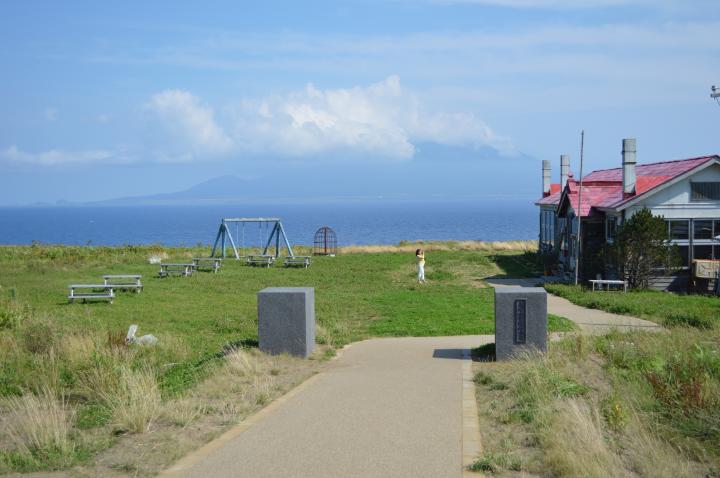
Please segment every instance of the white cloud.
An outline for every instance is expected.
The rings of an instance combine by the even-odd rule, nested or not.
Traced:
[[[14,145],[0,152],[0,159],[6,160],[11,162],[20,163],[34,164],[46,166],[53,166],[73,163],[94,164],[122,164],[135,161],[133,157],[113,151],[101,150],[66,151],[55,149],[37,153],[31,153],[20,150]]]
[[[185,90],[169,89],[154,95],[146,106],[161,118],[164,125],[179,138],[184,140],[191,149],[200,155],[224,153],[232,149],[233,143],[220,126],[215,121],[213,109],[202,104],[198,98]]]
[[[491,146],[505,152],[512,152],[513,148],[508,140],[497,135],[480,119],[471,113],[453,113],[428,110],[419,97],[401,87],[399,76],[389,76],[384,81],[364,87],[358,86],[352,88],[320,90],[310,84],[302,91],[255,100],[246,100],[236,112],[235,118],[234,139],[239,148],[256,153],[274,153],[293,156],[302,156],[337,150],[345,150],[402,159],[410,158],[414,155],[417,143],[424,141],[457,146]]]

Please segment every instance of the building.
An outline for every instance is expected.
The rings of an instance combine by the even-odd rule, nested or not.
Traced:
[[[641,208],[649,208],[654,215],[665,217],[672,242],[678,245],[681,253],[683,269],[673,277],[658,278],[654,284],[657,288],[683,289],[689,276],[688,271],[693,259],[720,259],[720,242],[714,239],[720,235],[720,156],[716,155],[638,165],[636,159],[636,139],[623,139],[621,168],[594,171],[582,178],[582,197],[580,205],[580,184],[569,172],[569,159],[567,169],[567,179],[563,179],[563,168],[561,160],[561,187],[547,189],[545,183],[550,174],[549,165],[543,162],[543,197],[535,203],[540,207],[540,250],[551,250],[557,254],[559,264],[565,272],[574,273],[577,242],[577,217],[581,218],[582,250],[579,274],[583,280],[595,278],[598,273],[607,278],[613,275],[612,267],[603,258],[602,251],[613,241],[617,227]]]

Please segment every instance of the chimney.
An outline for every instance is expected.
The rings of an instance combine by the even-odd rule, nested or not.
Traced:
[[[560,160],[561,163],[560,168],[560,186],[563,190],[567,182],[570,171],[570,155],[561,155]]]
[[[551,187],[551,164],[549,160],[542,160],[542,177],[543,197],[547,197],[550,193]]]
[[[622,174],[623,194],[631,195],[635,193],[636,177],[636,138],[627,138],[622,140]]]

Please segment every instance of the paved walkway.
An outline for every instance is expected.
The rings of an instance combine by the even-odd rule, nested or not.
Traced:
[[[477,427],[473,383],[463,383],[463,371],[470,371],[468,353],[470,348],[493,341],[493,336],[463,336],[458,337],[396,338],[366,340],[349,346],[330,367],[213,442],[184,458],[161,476],[170,477],[311,477],[315,478],[332,477],[398,477],[459,478],[463,473],[463,457],[477,456],[479,443],[466,440],[463,450],[463,438],[470,435],[463,428],[463,416],[469,416],[465,423]]]
[[[610,313],[601,310],[584,308],[576,305],[565,299],[548,293],[548,313],[564,317],[576,323],[584,333],[599,334],[606,333],[612,329],[625,330],[638,329],[660,331],[662,327],[653,322],[634,317]],[[487,283],[493,287],[504,286],[519,286],[532,287],[537,285],[538,279],[485,279]]]

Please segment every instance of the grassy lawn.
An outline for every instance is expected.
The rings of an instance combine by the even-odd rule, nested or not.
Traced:
[[[493,293],[483,282],[484,277],[530,276],[535,268],[534,255],[510,248],[485,245],[444,243],[428,247],[427,284],[416,284],[413,244],[371,253],[372,248],[334,257],[315,257],[310,269],[254,268],[228,259],[219,274],[200,273],[188,278],[157,278],[158,266],[147,263],[150,256],[159,254],[165,262],[187,262],[210,251],[201,248],[123,247],[56,247],[52,246],[0,247],[0,423],[26,423],[32,415],[48,419],[29,432],[10,426],[0,434],[0,472],[74,468],[93,460],[113,469],[141,474],[160,469],[178,454],[211,438],[218,429],[240,420],[312,373],[340,346],[367,337],[493,334]],[[269,286],[314,286],[320,350],[312,362],[257,353],[256,293]],[[118,293],[114,303],[67,304],[67,285],[73,283],[97,283],[103,274],[143,274],[143,293]],[[122,340],[130,324],[139,324],[139,335],[150,333],[159,338],[157,347],[127,347]],[[138,464],[132,448],[139,443],[157,455],[155,465]],[[190,422],[205,431],[192,433],[195,440],[177,444]],[[569,330],[573,327],[566,319],[552,316],[550,330]],[[110,450],[125,450],[123,458],[96,458]],[[90,472],[103,476],[109,468],[95,468]]]
[[[688,325],[694,327],[706,329],[714,328],[720,320],[720,298],[696,295],[680,295],[656,291],[631,291],[627,293],[603,292],[593,291],[576,286],[553,284],[547,284],[546,288],[549,292],[565,298],[578,305],[610,312],[635,316],[658,322],[667,326]]]

